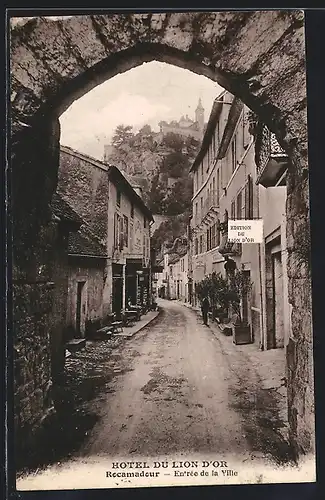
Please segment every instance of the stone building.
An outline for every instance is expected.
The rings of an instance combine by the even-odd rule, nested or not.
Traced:
[[[113,229],[108,233],[107,245],[108,253],[111,257],[111,265],[108,271],[107,285],[104,291],[104,302],[112,303],[112,310],[116,312],[125,308],[126,301],[130,298],[132,303],[140,304],[146,307],[150,305],[151,276],[150,257],[150,225],[153,221],[152,214],[143,201],[126,179],[116,167],[109,167],[109,173],[108,222],[108,226]]]
[[[188,302],[188,253],[183,251],[181,254],[177,254],[172,256],[169,262],[169,280],[170,298],[180,300],[183,302]]]
[[[66,334],[66,341],[73,337],[85,337],[87,330],[87,323],[103,319],[103,293],[105,278],[105,270],[107,259],[107,253],[106,249],[91,232],[85,223],[83,224],[79,231],[69,236],[68,259],[69,270],[66,326],[65,330]]]
[[[186,245],[181,245],[177,244],[179,238],[175,240],[173,247],[164,250],[163,255],[163,260],[159,263],[160,271],[157,275],[157,288],[160,292],[160,297],[172,300],[176,299],[185,302],[189,302],[189,280],[189,255],[187,247],[187,239],[186,241]],[[184,238],[182,240],[184,243]]]
[[[290,310],[288,296],[288,280],[286,268],[285,202],[286,198],[285,175],[288,159],[277,143],[278,155],[273,157],[273,149],[267,156],[268,141],[270,137],[265,135],[263,145],[250,134],[251,113],[241,101],[225,91],[218,96],[214,102],[200,150],[191,168],[194,185],[192,227],[192,276],[194,284],[200,282],[206,275],[216,272],[225,275],[225,259],[231,259],[238,270],[242,270],[252,285],[250,293],[245,294],[241,301],[241,315],[243,320],[250,328],[251,341],[261,348],[266,349],[287,345],[290,334]],[[262,244],[240,244],[227,242],[227,221],[240,219],[263,219],[264,227],[264,240]],[[268,164],[267,168],[261,165],[262,153],[264,163]]]
[[[72,238],[69,254],[70,270],[70,292],[69,324],[84,332],[86,321],[91,321],[104,316],[113,311],[119,313],[125,308],[126,300],[130,297],[133,303],[150,304],[150,224],[153,220],[152,215],[137,192],[137,188],[133,188],[118,168],[109,165],[65,146],[61,146],[58,191],[80,216],[84,223],[79,233]]]
[[[186,138],[188,137],[192,137],[197,140],[201,141],[203,134],[205,125],[204,118],[204,109],[202,103],[200,98],[195,112],[195,118],[193,121],[188,115],[181,117],[179,121],[175,121],[167,122],[163,121],[159,122],[160,131],[159,135],[162,139],[167,133],[172,133],[180,135]]]

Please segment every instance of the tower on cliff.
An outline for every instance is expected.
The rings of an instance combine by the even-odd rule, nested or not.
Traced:
[[[203,131],[204,127],[204,109],[201,100],[201,98],[199,98],[198,105],[195,111],[195,117],[196,121],[199,125],[200,131]]]

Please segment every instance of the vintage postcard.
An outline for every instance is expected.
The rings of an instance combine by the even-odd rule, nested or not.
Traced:
[[[311,283],[304,11],[297,10],[229,11],[206,12],[111,12],[82,15],[9,17],[12,214],[13,366],[14,402],[12,413],[17,491],[310,482],[316,481]]]

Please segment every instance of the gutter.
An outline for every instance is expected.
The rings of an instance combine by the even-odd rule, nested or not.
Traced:
[[[68,256],[73,257],[93,258],[102,259],[108,259],[108,256],[103,256],[87,254],[80,254],[68,253]]]

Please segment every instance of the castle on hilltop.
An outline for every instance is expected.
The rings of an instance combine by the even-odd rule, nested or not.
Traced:
[[[168,123],[164,121],[159,122],[160,134],[162,137],[171,132],[186,137],[192,136],[194,138],[199,141],[202,139],[205,127],[204,114],[204,109],[200,98],[198,102],[198,105],[195,111],[195,120],[190,119],[188,115],[181,117],[179,121],[172,121]]]
[[[165,121],[159,121],[160,132],[152,132],[153,141],[158,145],[160,145],[164,137],[169,133],[173,133],[186,138],[191,136],[199,142],[202,140],[205,129],[205,123],[204,108],[200,97],[195,112],[195,120],[192,120],[188,115],[181,117],[179,121],[174,120],[168,123]],[[104,148],[103,161],[109,163],[113,161],[119,161],[114,158],[115,150],[114,146],[111,144],[104,144]],[[125,169],[124,163],[122,168]]]

